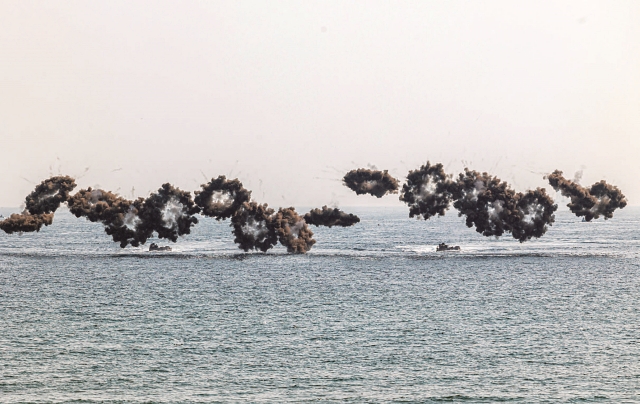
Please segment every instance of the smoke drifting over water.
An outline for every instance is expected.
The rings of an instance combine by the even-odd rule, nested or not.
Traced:
[[[141,197],[133,201],[128,200],[108,191],[97,189],[87,188],[79,191],[68,200],[69,211],[78,218],[83,217],[92,222],[101,222],[105,227],[105,232],[112,237],[114,242],[119,242],[121,247],[123,248],[130,244],[135,247],[146,241],[146,238],[141,237],[140,233],[137,229],[140,221],[139,214],[145,201]]]
[[[251,192],[244,188],[241,182],[237,179],[231,180],[227,180],[225,176],[220,176],[216,179],[212,179],[209,183],[202,185],[202,191],[195,191],[195,196],[194,201],[201,209],[201,214],[220,220],[226,219],[232,217],[235,212],[242,207],[243,204],[250,201],[251,197]]]
[[[55,176],[43,181],[36,186],[35,190],[26,197],[25,206],[25,210],[19,214],[13,214],[8,218],[0,222],[0,229],[9,234],[16,233],[39,231],[43,225],[47,226],[52,224],[55,211],[57,210],[62,203],[67,201],[70,193],[76,186],[74,179],[67,176]]]
[[[293,253],[307,253],[316,242],[313,238],[313,233],[305,221],[303,217],[299,216],[293,207],[288,208],[280,208],[273,218],[272,223],[278,236],[280,243],[286,247],[288,252]]]
[[[255,202],[245,202],[233,215],[231,221],[235,237],[234,242],[238,244],[238,247],[246,252],[250,250],[257,250],[265,252],[273,247],[277,244],[278,237],[271,223],[271,218],[274,213],[273,209],[269,208],[267,204],[259,204]]]
[[[466,169],[464,174],[460,174],[456,183],[457,189],[453,196],[454,200],[453,206],[459,211],[459,216],[466,216],[466,226],[475,227],[476,231],[486,236],[500,236],[509,231],[521,243],[534,237],[539,238],[547,231],[547,226],[551,226],[555,219],[554,212],[558,209],[544,189],[529,190],[525,193],[516,192],[505,182],[488,174]]]
[[[54,214],[42,214],[32,215],[25,211],[20,214],[14,214],[0,222],[0,229],[9,234],[16,233],[40,231],[39,230],[44,226],[52,225]]]
[[[390,175],[387,170],[381,171],[362,168],[350,171],[343,177],[343,184],[359,195],[364,194],[369,194],[378,198],[391,193],[397,193],[399,186],[398,180]]]
[[[416,216],[421,216],[426,220],[436,215],[443,216],[450,205],[454,195],[457,191],[457,185],[451,180],[451,176],[445,173],[442,164],[438,164],[432,165],[428,162],[416,170],[410,171],[407,176],[407,181],[403,186],[399,199],[404,202],[409,206],[409,216],[412,218]]]
[[[432,165],[428,162],[418,169],[410,171],[400,193],[399,199],[409,205],[409,216],[427,219],[437,215],[442,217],[452,204],[460,216],[464,216],[468,227],[474,227],[477,232],[485,236],[501,236],[507,232],[521,242],[541,237],[554,222],[557,206],[543,187],[521,193],[514,191],[507,183],[494,176],[465,168],[464,172],[455,177],[446,173],[441,163]],[[626,200],[618,188],[601,181],[587,189],[563,177],[558,170],[548,177],[551,185],[565,195],[571,197],[570,210],[580,216],[584,216],[587,221],[602,215],[606,218],[611,218],[614,210],[626,206]],[[367,180],[366,173],[371,170],[351,170],[345,177],[345,184],[358,193],[368,193],[357,186]],[[354,179],[350,184],[346,179]]]
[[[156,232],[159,238],[164,238],[176,242],[178,237],[190,233],[190,228],[199,221],[193,216],[198,213],[199,209],[194,203],[189,192],[180,190],[167,183],[146,199],[141,198],[131,201],[121,197],[108,191],[91,189],[81,190],[68,200],[69,211],[77,217],[84,217],[93,222],[101,222],[105,227],[105,232],[109,235],[124,248],[129,244],[135,247],[145,243]]]
[[[357,216],[352,214],[348,214],[336,208],[329,208],[325,205],[320,209],[317,208],[312,210],[304,215],[305,222],[310,225],[331,227],[333,226],[348,227],[360,222],[360,218]]]
[[[197,214],[220,220],[230,219],[234,241],[240,249],[266,252],[279,242],[291,253],[307,253],[316,242],[308,225],[349,227],[361,221],[357,216],[324,206],[300,216],[293,207],[275,209],[251,200],[251,191],[245,189],[239,179],[227,180],[225,176],[220,176],[201,186],[192,200],[190,192],[181,190],[167,183],[148,197],[129,200],[109,191],[88,188],[69,195],[76,186],[73,178],[66,176],[55,176],[41,182],[25,199],[25,210],[0,222],[0,229],[9,234],[35,231],[52,224],[55,211],[65,202],[72,214],[104,225],[106,233],[123,248],[129,245],[138,247],[154,236],[176,242],[180,236],[190,234],[192,227],[198,223]],[[452,206],[465,218],[467,226],[486,236],[501,236],[508,233],[521,242],[541,237],[554,222],[557,206],[543,188],[517,193],[505,182],[494,176],[465,168],[457,177],[445,173],[442,164],[427,164],[409,172],[399,198],[409,206],[409,216],[427,220],[436,215],[441,216]],[[572,200],[567,206],[572,212],[588,221],[602,216],[606,219],[612,218],[614,210],[627,206],[626,198],[618,188],[603,181],[598,182],[587,188],[563,177],[561,171],[556,170],[546,177],[553,188]],[[344,184],[359,194],[369,194],[379,198],[387,194],[398,192],[399,184],[386,170],[357,169],[349,172],[343,178]]]
[[[176,242],[179,237],[190,233],[192,227],[199,222],[195,215],[200,214],[220,220],[231,219],[232,234],[239,248],[245,251],[254,250],[265,252],[272,248],[279,242],[291,253],[307,253],[316,242],[305,218],[299,215],[293,207],[280,208],[277,212],[267,206],[250,200],[251,192],[243,187],[238,179],[228,180],[222,175],[203,185],[201,191],[196,191],[194,200],[189,192],[180,190],[167,183],[148,197],[129,200],[109,191],[89,188],[81,190],[71,196],[70,192],[77,186],[71,177],[58,176],[43,181],[26,199],[26,210],[20,214],[14,214],[0,222],[0,229],[9,234],[16,233],[39,231],[42,226],[52,224],[55,210],[65,201],[71,213],[79,218],[83,217],[92,222],[100,222],[109,236],[123,248],[129,245],[138,247],[154,236]],[[359,221],[358,217],[336,210],[327,210],[325,205],[322,212],[328,213],[331,219],[316,220],[315,225],[345,225]]]
[[[556,170],[546,177],[553,188],[564,196],[570,198],[571,202],[567,205],[571,211],[578,217],[583,216],[586,221],[599,218],[601,214],[606,219],[612,218],[614,210],[624,208],[627,204],[626,198],[617,187],[609,184],[603,180],[598,182],[587,188],[580,185],[576,182],[565,178],[562,171]]]

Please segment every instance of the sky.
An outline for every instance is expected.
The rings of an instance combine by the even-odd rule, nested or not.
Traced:
[[[443,163],[452,175],[467,167],[497,175],[519,191],[537,187],[550,188],[543,176],[558,168],[570,178],[581,169],[585,186],[603,179],[620,187],[632,205],[640,205],[640,2],[632,1],[280,1],[113,1],[105,2],[4,0],[0,6],[0,206],[19,206],[35,185],[52,174],[74,175],[79,187],[99,187],[128,196],[146,196],[166,181],[191,192],[218,174],[240,179],[258,201],[274,206],[308,206],[401,205],[396,195],[377,198],[356,195],[341,184],[341,177],[351,169],[372,166],[387,170],[400,180],[427,161]]]

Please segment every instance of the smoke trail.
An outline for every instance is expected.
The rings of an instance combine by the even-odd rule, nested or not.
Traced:
[[[264,252],[275,246],[278,241],[278,237],[271,222],[274,211],[265,204],[259,204],[255,202],[244,202],[240,208],[233,215],[231,219],[232,232],[235,237],[234,241],[240,248],[246,252],[250,250],[258,250]]]
[[[543,189],[539,188],[534,191],[529,191],[525,194],[517,193],[505,182],[486,173],[481,173],[465,168],[464,174],[459,174],[457,182],[458,191],[454,195],[455,201],[453,205],[459,212],[459,216],[466,215],[466,226],[475,227],[476,231],[486,236],[500,236],[509,231],[521,243],[534,237],[541,237],[555,220],[554,213],[557,207]]]
[[[411,170],[407,176],[407,182],[403,186],[399,199],[409,205],[409,215],[412,219],[415,216],[421,216],[426,220],[436,215],[443,216],[453,200],[453,193],[457,192],[457,185],[451,180],[451,176],[446,174],[441,163],[432,165],[428,162],[417,170]]]
[[[26,197],[25,204],[26,208],[21,214],[13,214],[8,218],[0,222],[0,229],[9,234],[16,233],[39,231],[44,226],[52,225],[54,213],[62,203],[68,200],[70,191],[74,189],[76,185],[74,179],[68,176],[54,176],[43,181]]]
[[[624,208],[627,204],[626,198],[616,186],[609,184],[602,180],[587,188],[565,178],[562,171],[557,170],[545,177],[556,191],[560,191],[562,195],[571,199],[571,202],[567,205],[571,211],[578,217],[583,216],[586,221],[597,219],[602,215],[606,219],[612,218],[615,210]]]
[[[134,201],[128,200],[108,191],[97,189],[87,188],[79,191],[68,200],[69,211],[78,218],[83,217],[92,222],[101,222],[105,227],[105,232],[112,237],[114,242],[119,242],[121,247],[124,248],[130,244],[137,248],[141,243],[141,239],[136,231],[136,226],[140,221],[138,214],[145,200],[140,198]]]
[[[555,219],[554,213],[557,207],[544,189],[529,190],[525,193],[517,193],[505,182],[491,175],[467,169],[456,178],[445,173],[442,164],[432,164],[428,162],[416,170],[410,171],[399,198],[409,205],[409,217],[421,217],[426,220],[436,215],[443,216],[451,204],[458,210],[460,216],[465,216],[466,226],[472,227],[485,236],[502,236],[506,231],[521,242],[543,235]]]
[[[209,183],[201,185],[202,191],[195,191],[195,196],[194,201],[201,209],[203,215],[213,217],[217,220],[229,219],[245,202],[249,202],[251,197],[251,191],[246,190],[238,179],[230,180],[226,180],[226,176],[220,176],[216,179],[212,179]]]
[[[14,214],[0,222],[0,228],[7,233],[38,231],[44,226],[52,224],[54,212],[65,201],[71,213],[79,218],[83,217],[92,222],[100,222],[109,236],[123,248],[129,245],[138,247],[156,234],[158,238],[165,238],[175,242],[179,237],[190,233],[192,227],[199,221],[193,216],[201,212],[220,221],[231,217],[232,232],[239,247],[245,251],[256,250],[265,252],[280,242],[290,253],[306,253],[316,242],[305,218],[298,215],[294,208],[281,208],[276,212],[265,204],[250,201],[251,192],[243,187],[239,179],[227,180],[223,175],[203,185],[201,190],[195,192],[196,197],[192,200],[190,192],[180,190],[167,183],[148,197],[129,200],[110,191],[89,188],[80,190],[72,196],[68,195],[75,186],[74,180],[69,177],[57,176],[44,181],[26,198],[27,209],[21,214]],[[317,210],[325,224],[347,226],[360,220],[355,215],[347,215],[337,209],[331,210],[325,206],[321,212]],[[314,210],[307,215],[313,216]]]
[[[0,222],[0,229],[8,234],[39,231],[43,225],[47,226],[52,224],[54,215],[53,213],[45,214],[38,214],[34,215],[30,214],[26,211],[21,214],[12,214],[7,218]]]
[[[390,175],[387,170],[382,171],[360,168],[362,169],[353,170],[349,171],[343,178],[344,185],[354,191],[359,195],[364,194],[368,194],[380,198],[389,193],[397,193],[399,185],[398,180]]]
[[[113,238],[123,248],[130,244],[135,247],[145,243],[156,232],[159,238],[164,238],[176,242],[178,237],[190,233],[190,228],[198,222],[194,215],[200,211],[194,203],[189,192],[183,191],[166,182],[157,192],[150,195],[147,199],[139,198],[133,201],[128,200],[108,191],[88,189],[80,191],[68,200],[70,212],[77,217],[84,217],[93,222],[101,222],[105,227],[105,232]]]
[[[47,213],[54,213],[62,203],[67,201],[69,197],[69,193],[76,187],[75,180],[68,176],[55,176],[43,181],[37,186],[33,192],[26,197],[26,210],[33,215]]]
[[[321,209],[317,208],[312,210],[304,215],[305,222],[310,225],[331,227],[333,226],[348,227],[360,222],[360,218],[353,214],[348,214],[336,208],[329,208],[325,205]]]
[[[313,238],[313,232],[309,228],[303,217],[299,216],[293,207],[288,208],[280,208],[271,221],[273,227],[281,244],[286,247],[289,253],[307,253],[316,242]]]

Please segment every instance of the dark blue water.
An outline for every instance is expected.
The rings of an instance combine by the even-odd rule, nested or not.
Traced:
[[[408,219],[406,209],[349,209],[364,220],[353,228],[314,229],[318,242],[307,256],[288,256],[281,246],[266,254],[244,254],[234,247],[228,225],[204,218],[192,234],[179,241],[172,252],[150,253],[140,249],[119,249],[103,232],[101,226],[73,218],[66,212],[57,213],[54,225],[36,234],[0,235],[0,402],[159,402],[523,402],[640,402],[640,209],[625,208],[611,220],[585,223],[567,213],[559,212],[557,222],[542,239],[522,244],[508,238],[486,239],[467,228],[455,214],[425,222]],[[443,241],[461,246],[462,252],[435,253],[435,245]]]

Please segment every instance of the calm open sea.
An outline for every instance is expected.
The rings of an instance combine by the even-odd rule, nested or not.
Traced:
[[[543,238],[522,244],[508,237],[488,239],[467,228],[455,212],[426,222],[409,219],[406,208],[345,208],[363,219],[354,228],[313,228],[318,242],[307,256],[289,256],[281,245],[268,253],[243,253],[234,246],[228,225],[206,218],[168,252],[147,252],[140,248],[121,249],[103,232],[102,227],[59,211],[53,225],[36,234],[0,235],[0,403],[75,402],[90,403],[303,402],[640,402],[640,209],[631,207],[617,212],[613,220],[584,223],[561,208],[554,225]],[[435,253],[435,246],[442,241],[461,246],[461,252]]]

